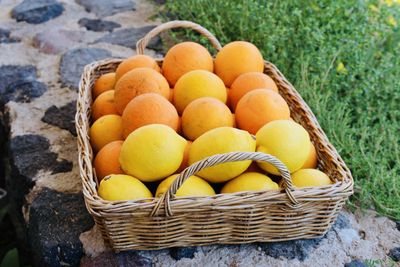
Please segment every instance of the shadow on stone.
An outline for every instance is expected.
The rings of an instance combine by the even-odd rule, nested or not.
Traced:
[[[47,123],[58,127],[62,129],[67,130],[73,135],[76,136],[75,119],[76,107],[76,103],[77,102],[73,101],[59,108],[53,105],[46,110],[44,115],[41,119],[42,121]]]
[[[171,257],[176,260],[179,260],[183,258],[187,258],[192,259],[197,251],[197,247],[176,247],[178,248],[173,248],[169,249],[169,252]]]
[[[81,267],[95,267],[99,266],[106,267],[122,266],[127,267],[149,267],[153,266],[151,259],[140,255],[136,252],[132,251],[122,252],[116,254],[112,252],[104,252],[97,256],[92,258],[87,256],[83,257],[81,261]]]

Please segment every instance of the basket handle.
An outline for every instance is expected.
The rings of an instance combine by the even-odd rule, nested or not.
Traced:
[[[137,54],[143,54],[146,47],[152,38],[156,36],[160,33],[167,30],[175,28],[187,28],[192,29],[196,31],[208,39],[214,48],[218,51],[222,48],[222,46],[214,35],[206,29],[200,25],[190,21],[185,21],[175,20],[161,24],[154,28],[144,36],[144,37],[137,41],[136,46],[136,50]]]
[[[291,206],[295,208],[300,205],[292,193],[293,189],[290,173],[284,164],[278,159],[271,155],[259,152],[232,152],[228,153],[214,155],[197,162],[186,168],[174,181],[166,192],[161,196],[151,212],[150,216],[155,216],[163,204],[165,207],[165,213],[167,217],[172,216],[171,204],[170,203],[172,197],[186,180],[189,177],[208,167],[228,162],[233,162],[247,160],[255,160],[269,163],[277,168],[282,176],[285,192],[292,204]]]

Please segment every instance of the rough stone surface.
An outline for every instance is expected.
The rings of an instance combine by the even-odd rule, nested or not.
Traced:
[[[127,267],[149,267],[153,266],[150,258],[144,257],[133,251],[123,252],[115,254],[111,252],[105,252],[97,256],[92,258],[87,256],[83,257],[81,261],[81,267],[95,267],[99,266],[106,267],[122,266]]]
[[[37,76],[36,75],[36,69],[34,66],[30,65],[23,66],[9,65],[2,65],[4,66],[0,66],[0,97],[3,95],[6,89],[10,84],[15,83],[19,81],[31,81],[36,80]]]
[[[400,247],[396,247],[396,248],[391,249],[389,252],[388,256],[392,259],[397,262],[400,261]]]
[[[3,93],[2,98],[5,103],[9,101],[22,102],[29,103],[31,99],[39,97],[47,91],[47,87],[44,83],[36,81],[29,81],[19,80],[15,82],[10,84],[6,88]]]
[[[110,32],[117,28],[121,27],[121,25],[115,22],[106,20],[96,19],[83,18],[78,21],[78,23],[79,25],[86,28],[88,30],[97,32],[110,31]]]
[[[400,230],[400,221],[397,221],[396,223],[396,227],[399,232]]]
[[[12,17],[18,21],[24,21],[28,23],[37,24],[42,23],[57,17],[61,15],[65,8],[59,3],[54,0],[25,0],[21,3],[12,10]]]
[[[353,260],[350,262],[345,264],[344,267],[367,267],[367,266],[363,261],[359,260]]]
[[[192,259],[197,251],[197,247],[188,247],[184,248],[171,248],[170,250],[170,254],[173,259],[178,260],[182,259],[183,258],[187,258]]]
[[[95,13],[98,17],[108,16],[121,12],[135,10],[135,3],[131,0],[115,0],[111,1],[107,0],[77,0],[75,1],[83,6],[84,6],[85,10],[89,12]]]
[[[260,245],[267,255],[276,258],[283,257],[289,259],[297,259],[301,261],[304,261],[312,251],[321,241],[321,237],[316,239],[298,240],[292,241],[278,242],[268,243],[264,243]]]
[[[351,228],[350,220],[349,219],[347,215],[346,217],[346,214],[342,212],[340,212],[335,222],[332,227],[334,229],[340,230],[343,229]]]
[[[61,28],[52,28],[41,32],[36,35],[33,40],[33,45],[39,49],[39,51],[50,54],[57,54],[65,51],[79,44],[81,41],[85,33],[82,31],[78,31],[68,30]]]
[[[76,103],[77,102],[73,101],[59,108],[54,105],[48,108],[45,113],[41,120],[47,123],[58,127],[62,129],[67,130],[76,137],[75,119],[76,107]]]
[[[64,194],[48,189],[43,189],[32,203],[29,210],[29,215],[28,234],[32,249],[33,247],[33,259],[36,266],[77,266],[82,256],[82,245],[79,240],[79,234],[83,231],[90,229],[93,224],[92,218],[87,212],[81,194]]]
[[[0,28],[0,43],[13,43],[21,41],[17,38],[11,37],[10,35],[10,31],[5,29]]]
[[[80,79],[85,65],[101,59],[111,57],[111,53],[105,49],[93,48],[78,48],[67,51],[62,57],[60,64],[60,71],[61,81],[64,86],[68,86],[74,89],[78,89]]]

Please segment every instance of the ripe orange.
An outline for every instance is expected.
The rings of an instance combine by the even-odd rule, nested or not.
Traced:
[[[90,139],[92,146],[95,151],[98,151],[107,144],[113,141],[123,140],[122,129],[122,120],[121,116],[117,115],[105,115],[96,120],[93,124],[90,129]]]
[[[162,96],[158,94],[154,93],[147,93],[138,96],[131,100],[125,109],[122,115],[122,121],[123,133],[124,139],[133,131],[142,126],[150,124],[163,124],[169,126],[176,131],[178,130],[179,121],[179,117],[177,112],[174,106],[166,99]]]
[[[104,92],[98,96],[95,100],[92,105],[92,116],[93,122],[102,116],[110,114],[118,114],[114,102],[114,90],[110,90]]]
[[[195,100],[190,103],[185,109],[182,116],[182,129],[184,136],[190,140],[194,140],[201,135],[206,132],[212,129],[225,126],[229,127],[233,127],[233,117],[229,108],[224,104],[220,101],[214,98],[208,97],[204,97]]]
[[[317,166],[317,155],[315,147],[311,141],[310,144],[310,151],[307,159],[303,166],[302,165],[301,169],[315,169]]]
[[[168,83],[164,77],[158,72],[150,68],[137,68],[127,72],[124,76],[119,79],[115,86],[115,97],[114,99],[117,110],[119,114],[122,114],[126,106],[132,99],[138,95],[146,93],[157,93],[163,96],[167,99],[169,99],[170,89]]]
[[[113,90],[115,85],[116,80],[115,77],[115,73],[113,72],[111,73],[109,73],[101,75],[96,81],[93,88],[93,99],[94,99],[100,95],[102,93],[109,90]]]
[[[270,89],[274,91],[278,92],[278,89],[274,81],[267,75],[263,73],[257,72],[249,72],[240,75],[235,79],[230,88],[230,105],[232,108],[232,110],[235,110],[237,104],[240,99],[248,92],[255,89],[259,89],[263,88]]]
[[[229,88],[234,80],[239,76],[244,73],[249,72],[263,72],[264,64],[262,56],[260,52],[256,46],[248,42],[242,41],[234,41],[224,46],[218,53],[215,60],[215,72],[224,82]]]
[[[241,129],[246,130],[252,134],[256,134],[259,129],[266,124],[274,120],[286,120],[290,118],[290,110],[285,100],[276,92],[270,89],[256,89],[245,94],[238,103],[235,114],[237,126]]]
[[[166,55],[162,64],[162,70],[164,75],[168,81],[171,86],[173,87],[181,76],[190,71],[195,70],[204,70],[212,72],[214,67],[212,58],[210,54],[205,47],[197,43],[191,42],[182,42],[170,48]]]
[[[115,80],[118,81],[124,74],[133,69],[143,67],[151,68],[159,72],[161,71],[157,63],[154,59],[149,56],[145,55],[136,55],[126,59],[119,64],[116,70],[115,76]]]
[[[94,160],[94,166],[96,171],[96,175],[99,182],[106,176],[112,174],[123,174],[119,161],[119,157],[123,141],[114,141],[107,144],[99,151]]]

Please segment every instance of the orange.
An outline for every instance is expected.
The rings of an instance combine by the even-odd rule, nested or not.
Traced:
[[[235,79],[230,88],[230,105],[232,108],[232,110],[235,110],[237,104],[240,99],[248,92],[255,89],[259,89],[263,88],[270,89],[274,91],[278,92],[278,89],[274,81],[267,75],[263,73],[257,72],[248,72],[241,75]]]
[[[106,176],[112,174],[123,174],[119,161],[119,157],[123,141],[114,141],[107,144],[99,151],[94,160],[94,166],[96,171],[96,175],[99,182]]]
[[[263,72],[264,66],[263,58],[260,52],[256,46],[248,42],[242,41],[234,41],[224,46],[218,53],[215,60],[215,72],[224,82],[229,88],[234,80],[239,76],[244,73],[249,72]]]
[[[190,140],[194,140],[201,135],[206,132],[212,129],[225,126],[230,127],[234,127],[233,117],[229,108],[224,104],[220,101],[214,98],[208,97],[204,97],[195,100],[190,103],[185,109],[182,116],[182,129],[184,136]]]
[[[312,143],[311,141],[310,143],[310,153],[309,151],[308,157],[306,161],[302,167],[300,168],[303,169],[315,169],[317,166],[317,155],[315,147]]]
[[[102,93],[109,90],[113,90],[115,85],[115,73],[113,72],[111,73],[109,73],[101,75],[96,81],[93,88],[93,99],[94,99]]]
[[[192,142],[190,141],[188,141],[184,151],[184,154],[182,162],[180,166],[176,172],[174,173],[179,173],[183,171],[183,170],[189,166],[189,153],[191,146]]]
[[[98,96],[95,100],[92,105],[92,116],[93,122],[102,116],[110,114],[118,114],[114,102],[114,90],[110,90],[104,92]]]
[[[158,72],[160,72],[160,69],[157,63],[154,59],[149,56],[145,55],[136,55],[126,59],[119,64],[116,70],[115,76],[115,80],[118,81],[124,74],[133,69],[143,67],[151,68],[157,71]]]
[[[180,115],[187,105],[194,100],[203,97],[212,97],[217,99],[224,103],[226,103],[227,98],[226,89],[223,82],[219,77],[212,73],[207,71],[201,70],[195,70],[187,73],[180,78],[176,84],[174,89],[173,102],[177,109]]]
[[[123,140],[122,129],[122,120],[121,116],[117,115],[105,115],[96,120],[91,127],[89,133],[92,146],[95,151],[99,151],[103,147],[112,141]]]
[[[132,99],[138,95],[146,93],[157,93],[163,96],[167,99],[169,99],[170,89],[168,83],[164,77],[158,72],[150,68],[137,68],[127,72],[123,77],[119,79],[115,86],[115,97],[114,99],[117,110],[119,114],[122,114],[126,106]]]
[[[154,93],[147,93],[138,96],[131,100],[125,109],[122,115],[122,121],[123,133],[124,139],[133,131],[142,126],[150,124],[163,124],[169,126],[176,131],[178,130],[179,121],[179,117],[177,112],[174,106],[166,99],[162,96],[158,94]]]
[[[260,128],[269,122],[276,120],[286,120],[290,118],[290,111],[288,106],[284,99],[276,92],[270,89],[256,89],[245,94],[238,103],[235,114],[237,126],[241,129],[246,130],[252,134],[256,134]]]
[[[209,52],[208,52],[206,48],[199,44],[194,42],[182,42],[170,48],[166,55],[162,64],[162,70],[164,75],[172,87],[173,87],[181,76],[190,71],[199,69],[208,71],[213,72],[214,65],[213,64],[213,59]]]

